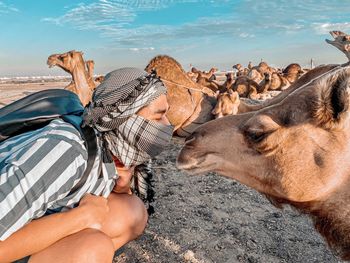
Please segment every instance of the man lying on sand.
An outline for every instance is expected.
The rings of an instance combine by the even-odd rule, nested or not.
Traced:
[[[169,142],[172,135],[172,128],[165,115],[168,109],[166,97],[166,89],[159,79],[141,70],[133,68],[122,68],[108,74],[102,84],[96,88],[92,101],[84,110],[83,123],[93,128],[98,135],[98,153],[93,167],[86,182],[72,194],[68,194],[83,174],[86,166],[87,152],[79,132],[70,124],[60,119],[55,119],[41,129],[24,133],[6,140],[0,145],[0,262],[10,262],[29,256],[21,261],[38,262],[96,262],[100,263],[112,261],[115,250],[139,236],[143,231],[147,222],[147,212],[141,200],[130,192],[130,182],[135,167],[160,153]]]

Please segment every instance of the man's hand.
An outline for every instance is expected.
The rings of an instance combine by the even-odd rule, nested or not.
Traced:
[[[132,177],[134,173],[134,167],[129,168],[122,166],[116,166],[117,171],[119,176],[117,180],[116,184],[113,190],[116,193],[121,193],[132,194],[130,187]]]

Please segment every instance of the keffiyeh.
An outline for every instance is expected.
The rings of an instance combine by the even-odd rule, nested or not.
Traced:
[[[134,68],[123,68],[114,71],[106,75],[104,82],[96,88],[92,99],[92,103],[86,107],[83,117],[84,121],[84,125],[88,125],[98,130],[102,135],[102,139],[106,144],[106,148],[123,163],[127,167],[134,166],[142,163],[159,154],[169,142],[174,128],[170,125],[165,125],[155,121],[148,120],[136,114],[138,110],[147,105],[162,94],[166,94],[166,89],[161,81],[153,74],[149,74],[144,71]],[[111,158],[104,160],[111,162]]]
[[[145,169],[144,163],[160,153],[171,140],[173,129],[172,125],[165,125],[156,121],[152,121],[135,114],[142,108],[150,103],[161,95],[166,93],[166,88],[157,76],[136,68],[121,68],[106,75],[104,80],[94,91],[91,103],[85,107],[83,118],[83,125],[87,125],[96,129],[101,135],[103,158],[104,162],[112,162],[112,158],[111,154],[118,158],[120,162],[127,167],[142,165],[136,168],[133,183],[137,183],[135,192],[144,199],[152,198],[146,194],[150,192],[147,186],[150,180],[149,170]]]

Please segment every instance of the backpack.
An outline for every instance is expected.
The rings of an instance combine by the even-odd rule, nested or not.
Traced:
[[[76,94],[67,90],[59,89],[52,89],[48,90],[45,90],[34,93],[5,106],[0,109],[0,143],[9,138],[23,133],[41,128],[48,124],[52,119],[60,118],[74,126],[79,132],[84,140],[85,146],[88,152],[87,166],[81,179],[72,189],[68,195],[70,195],[81,187],[86,181],[88,176],[92,169],[97,152],[96,136],[94,130],[90,127],[81,127],[82,120],[81,116],[84,110],[79,98]]]

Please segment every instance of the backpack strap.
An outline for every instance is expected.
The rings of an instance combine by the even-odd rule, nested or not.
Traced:
[[[79,131],[82,136],[84,140],[85,147],[87,148],[88,156],[87,165],[82,177],[81,178],[79,182],[72,188],[68,195],[71,195],[84,185],[93,167],[94,163],[97,153],[97,147],[96,136],[95,132],[92,127],[86,126],[83,129],[81,126],[81,120],[82,120],[80,116],[72,115],[64,115],[66,116],[62,116],[62,119],[67,122],[71,124]]]

